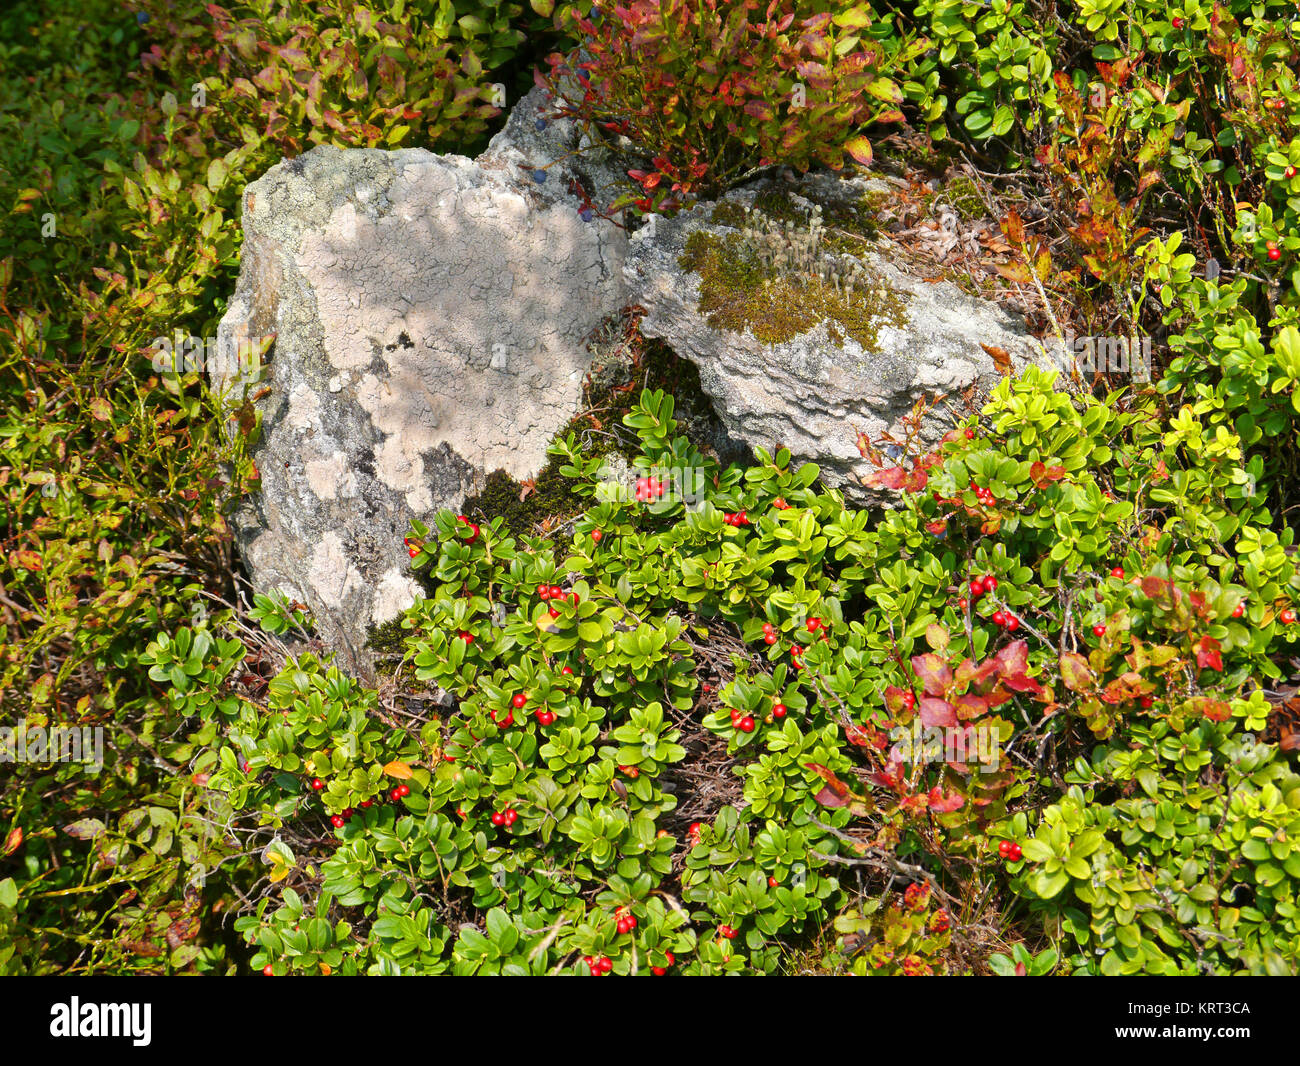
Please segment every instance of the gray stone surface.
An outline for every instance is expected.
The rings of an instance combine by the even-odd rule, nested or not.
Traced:
[[[564,159],[577,140],[571,124],[551,123],[537,130],[541,93],[533,91],[478,160],[415,149],[391,151],[320,148],[278,165],[248,187],[243,204],[244,238],[240,279],[219,331],[214,384],[238,401],[249,378],[233,364],[239,346],[275,333],[265,372],[266,394],[255,400],[265,422],[255,453],[263,489],[236,517],[235,530],[256,590],[277,588],[311,607],[321,636],[351,670],[369,675],[372,663],[364,647],[367,627],[396,616],[417,594],[403,541],[413,517],[428,521],[440,507],[457,508],[497,468],[522,479],[543,468],[549,441],[577,411],[590,358],[583,341],[595,327],[627,302],[622,270],[627,234],[598,215],[584,221],[570,181],[589,180]],[[532,173],[560,159],[540,184]]]
[[[825,322],[788,341],[771,346],[751,335],[714,329],[699,312],[700,278],[677,265],[689,234],[702,227],[719,234],[734,232],[728,227],[708,222],[715,204],[702,204],[669,220],[660,218],[632,235],[625,271],[632,300],[648,309],[640,327],[646,335],[661,338],[680,356],[693,360],[728,434],[752,447],[789,448],[795,459],[819,463],[824,482],[859,504],[880,503],[889,497],[864,487],[862,479],[874,469],[856,447],[859,431],[875,438],[886,430],[902,438],[901,420],[922,395],[953,394],[973,385],[977,396],[998,382],[999,371],[980,343],[1007,350],[1016,369],[1043,356],[1041,346],[1027,333],[1023,320],[988,301],[967,295],[951,283],[930,284],[894,265],[887,240],[860,260],[905,302],[906,326],[881,325],[877,351],[868,352],[847,336],[841,346],[832,343]],[[814,198],[793,197],[806,203],[859,198],[870,189],[888,189],[876,181],[816,174],[797,187]],[[952,424],[940,409],[924,423],[922,438],[933,444]],[[765,179],[725,198],[746,205],[773,180]]]

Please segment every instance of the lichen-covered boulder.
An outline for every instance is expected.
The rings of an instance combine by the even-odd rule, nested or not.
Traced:
[[[256,591],[279,590],[311,607],[323,640],[351,670],[368,675],[367,628],[396,616],[417,594],[403,542],[412,518],[427,520],[438,508],[457,508],[497,468],[524,479],[545,466],[547,445],[578,409],[590,357],[584,341],[603,320],[627,303],[622,268],[627,241],[623,229],[583,209],[582,177],[567,157],[577,135],[567,124],[546,122],[536,91],[517,106],[508,125],[477,160],[414,149],[391,151],[318,148],[274,167],[247,189],[243,204],[244,245],[238,286],[220,326],[215,384],[233,400],[240,399],[251,376],[237,358],[273,333],[263,390],[251,394],[263,415],[263,431],[254,451],[263,488],[235,518],[236,535]]]
[[[881,502],[882,496],[863,483],[874,468],[858,448],[860,433],[877,440],[885,431],[903,439],[903,421],[919,399],[985,393],[1005,370],[1045,358],[1040,344],[1027,333],[1023,319],[950,283],[931,283],[891,262],[889,242],[859,225],[872,196],[888,189],[877,179],[840,179],[822,173],[793,184],[768,178],[668,220],[661,217],[632,235],[625,271],[632,299],[647,309],[640,328],[698,366],[703,389],[709,394],[729,436],[752,447],[789,448],[795,459],[819,463],[824,482],[858,504]],[[922,439],[934,443],[952,424],[941,407],[922,423]],[[768,202],[782,203],[786,216],[774,218],[760,209]],[[1001,369],[988,349],[1007,353]]]

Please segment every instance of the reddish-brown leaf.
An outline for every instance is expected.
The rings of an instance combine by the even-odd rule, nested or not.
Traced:
[[[945,700],[923,695],[918,704],[921,722],[926,727],[954,727],[959,724],[955,711],[952,705]]]
[[[946,661],[936,654],[929,653],[912,657],[911,664],[926,693],[933,696],[943,695],[952,683],[953,677],[951,669]]]
[[[1076,652],[1066,651],[1060,655],[1060,668],[1063,681],[1068,689],[1074,692],[1086,692],[1091,688],[1093,681],[1093,676],[1086,659]]]

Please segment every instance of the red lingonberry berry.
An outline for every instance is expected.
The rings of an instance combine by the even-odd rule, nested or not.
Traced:
[[[1234,618],[1240,618],[1244,616],[1246,609],[1246,605],[1244,601],[1241,601],[1236,604],[1232,611],[1231,616]]]
[[[1006,620],[1005,627],[1008,632],[1015,632],[1020,626],[1020,621],[1015,615],[1008,615]]]
[[[595,542],[599,543],[603,535],[601,530],[597,529],[592,531],[591,535],[591,539]]]
[[[512,699],[512,704],[514,708],[519,709],[525,706],[528,698],[526,694],[522,693],[516,693]]]
[[[992,592],[996,590],[998,586],[998,579],[992,575],[983,577],[983,584],[986,592]]]
[[[310,784],[312,789],[316,791],[320,791],[324,789],[325,785],[324,781],[318,777],[312,779]]]
[[[345,820],[340,814],[336,814],[330,817],[331,824],[336,828],[341,828],[345,825]]]
[[[979,598],[985,593],[985,587],[983,581],[979,578],[973,578],[969,583],[969,589],[970,595],[974,598]]]
[[[491,816],[492,825],[501,826],[505,824],[505,816],[503,812],[498,811],[493,813]]]
[[[753,732],[755,725],[755,719],[749,716],[745,716],[740,719],[738,723],[738,727],[742,732],[749,733]]]
[[[1124,579],[1125,575],[1125,571],[1122,567],[1116,566],[1110,572],[1110,576],[1117,579]]]
[[[975,435],[975,431],[971,428],[967,428],[965,431],[965,435],[966,439],[970,440],[974,439]]]
[[[262,974],[265,976],[274,976],[274,970],[273,965],[268,963],[262,970]]]
[[[991,617],[991,621],[996,625],[1000,627],[1006,624],[1006,614],[1001,610],[996,610]]]
[[[1097,624],[1092,627],[1092,633],[1099,638],[1104,636],[1107,631],[1105,624]]]
[[[1296,619],[1296,614],[1294,610],[1288,608],[1281,611],[1278,617],[1283,624],[1288,626],[1294,623]]]
[[[1149,695],[1145,695],[1140,698],[1140,706],[1144,709],[1150,709],[1154,704],[1154,698]]]
[[[775,719],[780,719],[785,717],[787,713],[787,707],[781,703],[775,703],[772,708],[772,714]]]

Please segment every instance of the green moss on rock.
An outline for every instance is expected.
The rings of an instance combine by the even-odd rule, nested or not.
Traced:
[[[860,275],[870,279],[865,287],[852,291],[810,268],[802,272],[782,272],[767,263],[755,241],[740,234],[718,235],[699,229],[690,235],[678,265],[701,276],[700,310],[712,327],[739,333],[747,330],[759,340],[773,345],[793,339],[825,320],[832,343],[842,347],[845,336],[852,337],[866,352],[878,351],[878,332],[882,323],[900,327],[907,323],[904,300],[875,275],[859,267]],[[808,253],[808,262],[828,273],[840,267],[819,250]],[[792,220],[768,214],[775,221],[791,224]]]

